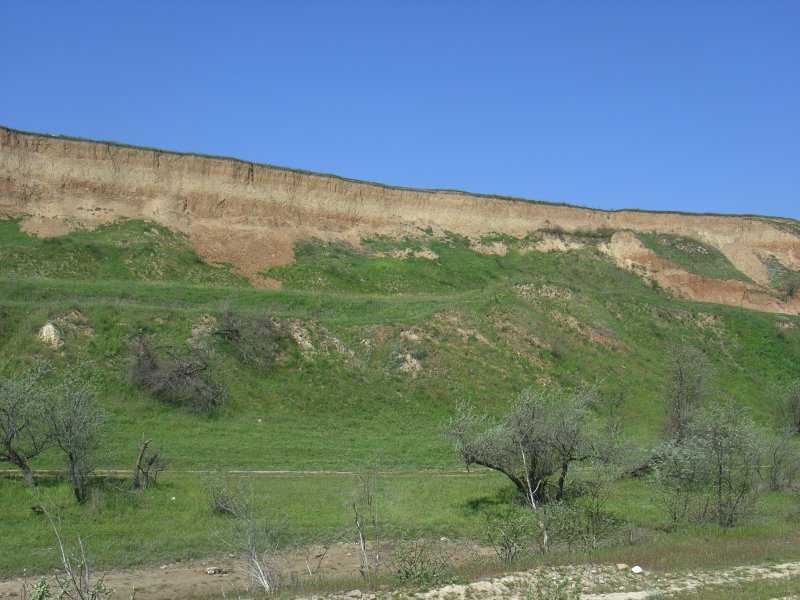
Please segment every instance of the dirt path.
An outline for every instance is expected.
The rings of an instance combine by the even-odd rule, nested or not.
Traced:
[[[712,586],[731,585],[747,582],[773,580],[791,580],[797,582],[797,593],[800,593],[800,561],[773,565],[748,565],[718,570],[697,570],[680,574],[645,572],[636,574],[620,565],[578,565],[562,567],[545,567],[467,584],[445,586],[426,592],[381,591],[372,592],[357,590],[321,596],[308,596],[306,600],[325,598],[377,600],[416,598],[423,600],[512,599],[547,597],[560,582],[570,587],[580,581],[583,600],[635,600],[689,593]],[[109,572],[104,574],[106,584],[116,591],[115,598],[128,598],[135,587],[137,600],[166,600],[204,597],[239,598],[248,596],[248,581],[242,565],[231,555],[215,560]],[[275,565],[284,573],[306,578],[309,567],[313,572],[320,564],[319,574],[328,579],[358,578],[358,558],[354,547],[344,542],[329,547],[313,546],[296,550],[276,557]],[[466,543],[446,540],[456,562],[462,562],[488,551]],[[0,583],[0,598],[22,598],[22,578]]]

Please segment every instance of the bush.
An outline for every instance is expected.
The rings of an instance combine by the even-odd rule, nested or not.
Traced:
[[[273,367],[278,359],[282,343],[289,339],[288,330],[278,321],[266,313],[256,317],[236,313],[227,308],[220,317],[219,326],[215,334],[222,338],[238,360],[244,364],[255,368],[264,373],[269,372]]]
[[[169,351],[162,351],[146,338],[136,337],[131,344],[133,356],[129,371],[129,380],[136,387],[152,397],[169,404],[188,408],[197,412],[206,413],[221,407],[225,399],[225,391],[209,375],[209,363],[197,353],[186,358]]]
[[[391,565],[395,576],[400,583],[406,585],[411,585],[418,588],[430,588],[447,583],[452,570],[451,557],[436,547],[432,542],[425,540],[401,541],[395,548],[391,561]]]
[[[800,434],[800,380],[794,380],[779,389],[776,395],[777,398],[775,411],[778,428],[787,429],[794,434]]]
[[[742,519],[755,500],[759,491],[757,478],[764,459],[764,437],[744,407],[733,402],[721,401],[699,411],[687,428],[683,440],[674,439],[660,448],[656,476],[661,489],[661,499],[674,526],[686,520],[701,523],[711,520],[724,527],[732,526]]]
[[[512,564],[519,558],[526,556],[530,551],[530,542],[536,534],[538,528],[531,510],[513,510],[491,517],[487,526],[487,536],[488,540],[501,562],[506,565]]]

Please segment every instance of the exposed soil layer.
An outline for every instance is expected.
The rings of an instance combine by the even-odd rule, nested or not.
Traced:
[[[777,313],[800,314],[800,297],[780,298],[773,295],[763,286],[746,283],[738,280],[719,280],[690,273],[647,248],[633,235],[627,231],[620,231],[613,235],[610,244],[602,246],[603,250],[613,257],[619,266],[633,271],[656,282],[662,287],[681,297],[691,300],[733,305],[761,311]]]
[[[574,232],[609,229],[674,234],[694,238],[721,251],[735,267],[759,285],[753,286],[725,284],[709,289],[705,279],[670,265],[670,274],[661,274],[668,287],[689,298],[794,314],[800,313],[800,302],[762,301],[754,296],[769,279],[764,259],[772,258],[787,267],[800,270],[800,229],[794,221],[762,217],[657,213],[631,210],[605,211],[449,191],[400,188],[219,158],[34,134],[0,128],[0,215],[21,217],[24,230],[43,236],[61,235],[78,227],[88,228],[125,218],[149,219],[185,233],[206,261],[231,263],[256,285],[278,286],[277,282],[258,275],[266,268],[292,262],[294,242],[314,236],[327,241],[342,240],[357,244],[365,236],[379,234],[397,235],[429,227],[436,231],[447,230],[475,238],[495,231],[519,237],[540,230]]]

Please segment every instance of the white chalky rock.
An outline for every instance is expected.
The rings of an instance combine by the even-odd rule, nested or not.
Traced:
[[[38,336],[41,341],[53,348],[57,348],[63,345],[63,336],[57,327],[51,322],[47,322],[39,331]]]
[[[643,569],[639,566],[638,565],[631,568],[631,572],[635,574],[641,574],[643,571]]]

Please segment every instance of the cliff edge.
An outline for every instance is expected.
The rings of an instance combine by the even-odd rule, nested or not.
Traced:
[[[623,267],[634,268],[687,298],[800,315],[800,297],[779,298],[768,291],[768,261],[800,271],[800,223],[788,219],[748,216],[708,215],[627,210],[607,211],[451,191],[400,188],[222,158],[21,132],[0,127],[0,216],[20,218],[23,230],[42,236],[61,235],[75,228],[88,228],[126,218],[148,219],[184,232],[201,255],[209,262],[231,262],[256,285],[272,283],[258,274],[266,268],[292,262],[294,242],[314,236],[327,241],[343,240],[356,244],[367,234],[401,235],[421,227],[455,232],[473,238],[496,231],[518,237],[542,230],[584,231],[613,230],[618,232],[603,249]],[[654,256],[626,232],[672,234],[693,238],[718,250],[754,283],[713,280],[697,276]]]

